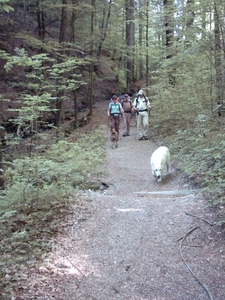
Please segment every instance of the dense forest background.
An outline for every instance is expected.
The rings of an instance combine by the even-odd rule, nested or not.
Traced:
[[[19,236],[28,239],[26,230],[19,231],[20,226],[27,224],[37,217],[37,210],[45,211],[46,205],[54,207],[52,215],[57,201],[65,201],[65,197],[74,188],[84,188],[90,174],[97,178],[101,170],[96,170],[97,163],[101,161],[102,150],[97,140],[81,136],[78,143],[65,138],[79,127],[87,123],[92,116],[95,102],[109,99],[113,94],[128,93],[132,96],[139,88],[143,88],[150,99],[153,106],[152,138],[164,141],[169,144],[175,160],[189,182],[201,189],[209,203],[224,209],[225,195],[225,159],[224,142],[225,50],[225,5],[223,0],[119,0],[115,1],[111,0],[0,0],[0,54],[0,85],[1,89],[0,100],[0,195],[1,235],[9,240],[16,231]],[[26,223],[23,218],[32,213],[36,215]],[[51,215],[44,214],[43,220],[51,219]],[[5,226],[11,217],[13,226]],[[90,158],[89,154],[92,149],[95,154]],[[225,223],[222,218],[220,226]]]
[[[213,188],[213,198],[224,198],[224,108],[223,110],[225,71],[224,67],[225,51],[224,31],[225,27],[224,12],[225,6],[222,0],[210,1],[177,1],[171,0],[157,1],[143,0],[93,1],[65,0],[40,1],[25,0],[21,1],[1,0],[1,44],[1,68],[0,75],[1,93],[0,136],[2,143],[11,147],[20,144],[20,140],[27,136],[35,137],[43,127],[48,128],[56,126],[58,136],[65,119],[73,118],[74,129],[87,120],[92,114],[93,104],[97,101],[110,98],[113,93],[127,92],[132,95],[139,87],[143,88],[153,103],[159,104],[156,112],[160,117],[160,123],[154,122],[155,129],[160,129],[159,134],[163,134],[164,127],[176,134],[173,138],[175,150],[179,155],[184,151],[186,155],[186,160],[191,159],[188,168],[194,167],[195,177],[209,191]],[[0,151],[0,168],[5,170],[4,152]],[[7,188],[7,176],[1,175],[0,185]],[[84,108],[88,108],[88,113],[79,120],[78,113]],[[187,150],[181,146],[180,139],[192,146]],[[35,148],[31,140],[28,151],[30,157]],[[206,173],[211,173],[205,180],[199,178]],[[194,161],[192,151],[196,157],[197,167]],[[193,170],[185,168],[191,175]],[[198,152],[201,157],[199,161]]]

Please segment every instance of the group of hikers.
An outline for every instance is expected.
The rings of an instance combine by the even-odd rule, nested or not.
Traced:
[[[108,116],[110,119],[110,126],[111,132],[114,128],[119,135],[120,118],[121,114],[123,118],[123,137],[130,136],[130,124],[132,116],[135,112],[136,116],[137,126],[137,132],[140,140],[147,140],[149,137],[149,113],[151,109],[151,105],[149,99],[145,95],[143,90],[139,90],[132,104],[132,101],[128,94],[126,94],[120,103],[118,96],[114,94],[112,98],[108,108]]]

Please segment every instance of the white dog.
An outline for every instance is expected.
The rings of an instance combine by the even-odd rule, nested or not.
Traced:
[[[158,181],[161,181],[165,167],[167,167],[167,174],[169,173],[170,157],[169,149],[168,148],[164,146],[161,146],[155,150],[152,155],[151,158],[150,162],[151,164],[152,175],[158,179]]]

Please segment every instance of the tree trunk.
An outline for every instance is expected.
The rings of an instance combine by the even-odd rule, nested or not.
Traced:
[[[134,75],[134,0],[126,0],[125,4],[126,16],[126,37],[127,57],[127,64],[126,69],[127,67],[126,82],[127,92],[131,94],[131,86],[133,81]]]
[[[37,15],[38,31],[39,37],[43,42],[45,38],[45,25],[44,12],[42,6],[42,1],[44,0],[38,0],[37,3]]]
[[[223,23],[222,34],[223,32],[222,38],[222,42],[223,50],[222,48],[223,54],[223,67],[225,64],[225,4],[223,7],[223,17],[224,15]],[[223,68],[223,98],[224,96],[225,92],[224,88],[225,90],[225,68]]]
[[[92,4],[91,19],[91,52],[92,60],[90,66],[90,87],[89,100],[90,116],[92,115],[93,105],[93,82],[94,64],[94,24],[95,6],[95,0],[92,0]]]
[[[215,86],[216,90],[216,100],[217,104],[223,104],[223,100],[222,93],[223,95],[222,81],[223,83],[222,77],[221,60],[222,56],[221,47],[221,41],[220,26],[220,22],[217,7],[216,2],[214,2],[214,26],[215,24],[214,31],[214,56],[215,60],[216,80]]]
[[[78,128],[78,111],[77,100],[77,96],[76,91],[73,92],[74,98],[74,114],[75,124],[75,128]]]
[[[111,11],[111,8],[112,0],[109,0],[108,3],[108,4],[106,2],[103,12],[103,16],[100,31],[100,41],[98,47],[97,56],[98,61],[101,55],[102,45],[106,37],[107,33]],[[106,17],[106,6],[107,4],[108,6],[108,12]]]
[[[186,24],[186,32],[185,45],[186,47],[190,47],[192,42],[193,37],[193,31],[192,27],[194,23],[195,14],[194,9],[195,0],[187,0],[186,9],[185,8],[186,14],[185,12]]]
[[[173,15],[174,11],[173,6],[174,5],[173,0],[165,0],[163,1],[164,7],[164,14],[165,22],[164,20],[165,32],[165,38],[166,52],[167,50],[166,57],[167,59],[171,58],[173,56],[171,47],[172,47],[174,39],[174,20]]]
[[[0,190],[6,189],[5,188],[4,180],[3,171],[3,167],[2,158],[1,145],[0,148]]]
[[[70,40],[71,42],[75,42],[75,35],[76,31],[75,29],[76,13],[76,9],[78,2],[78,0],[72,0],[72,4],[73,8],[72,13],[70,24],[71,30],[71,36]]]
[[[145,79],[146,83],[146,87],[150,86],[149,85],[149,34],[148,36],[149,30],[148,32],[149,24],[149,9],[150,1],[147,1],[146,4],[146,81]]]
[[[171,59],[173,56],[173,52],[174,32],[174,0],[163,0],[164,10],[164,16],[165,22],[164,20],[165,32],[165,36],[166,54],[166,59]],[[169,68],[168,71],[168,78],[169,82],[173,87],[175,84],[175,68],[173,65],[170,70]]]
[[[62,6],[61,21],[59,39],[59,43],[63,45],[61,46],[64,47],[63,43],[66,41],[67,29],[67,0],[62,0]],[[58,100],[56,104],[57,113],[56,114],[56,126],[59,127],[64,123],[65,116],[64,105],[65,107],[64,100],[64,95],[60,92],[57,93]],[[59,62],[61,62],[61,59],[59,59]]]
[[[67,0],[62,0],[62,6],[61,21],[60,30],[59,39],[59,43],[62,43],[66,41],[67,27]]]
[[[4,131],[1,127],[0,130],[0,189],[4,189],[4,184],[3,169],[3,164],[2,149],[2,145],[4,138]]]
[[[137,75],[137,79],[142,77],[143,79],[145,70],[144,63],[142,56],[143,46],[143,36],[144,28],[142,20],[142,16],[140,12],[139,13],[139,21],[138,34],[139,38],[138,43],[139,47],[138,45],[139,52],[137,68],[138,68]],[[144,4],[140,3],[139,4],[138,10],[140,11],[142,7],[142,5]],[[139,73],[139,77],[138,75]]]

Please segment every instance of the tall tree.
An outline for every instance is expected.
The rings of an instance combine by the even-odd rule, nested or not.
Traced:
[[[112,0],[109,0],[107,4],[107,1],[104,5],[102,16],[102,18],[100,28],[100,40],[98,46],[97,55],[97,59],[99,59],[101,55],[102,47],[107,35],[107,29],[108,29],[111,12],[111,10]]]
[[[71,36],[70,40],[71,42],[75,42],[76,30],[75,22],[77,17],[77,10],[78,0],[72,0],[72,11],[70,23],[71,31]]]
[[[185,17],[186,21],[186,28],[185,33],[186,31],[186,36],[185,43],[186,47],[191,45],[191,41],[194,39],[192,37],[194,29],[192,29],[194,22],[195,17],[195,13],[194,8],[195,0],[187,0],[185,11],[186,15]]]
[[[5,132],[4,130],[2,116],[4,112],[1,108],[0,119],[0,189],[4,189],[5,187],[5,182],[3,172],[3,162],[2,147],[5,136]],[[0,10],[1,12],[5,11],[8,15],[9,12],[14,10],[13,7],[8,5],[8,0],[2,0],[1,3]],[[0,104],[2,104],[2,100],[0,96]]]
[[[60,29],[59,38],[59,43],[62,43],[66,41],[67,29],[67,22],[68,24],[67,19],[67,0],[62,0],[62,4],[61,17]]]
[[[43,6],[43,0],[37,0],[37,16],[38,30],[39,38],[43,41],[44,41],[45,35],[45,22]]]
[[[214,50],[216,77],[216,100],[218,104],[222,104],[223,94],[224,93],[222,85],[223,80],[222,75],[222,60],[221,62],[222,57],[221,38],[221,34],[220,21],[218,9],[216,1],[214,1],[214,46]]]
[[[173,53],[174,33],[174,0],[163,0],[164,10],[164,16],[165,22],[164,20],[165,32],[165,37],[166,55],[166,59],[170,59],[173,57]],[[175,83],[175,78],[174,74],[175,72],[174,65],[172,68],[168,69],[168,78],[171,85],[174,85]]]
[[[143,78],[145,73],[144,61],[142,56],[143,48],[144,32],[143,15],[142,11],[143,7],[143,1],[139,1],[138,4],[137,11],[138,9],[138,46],[137,53],[138,51],[137,67],[138,71],[136,72],[138,73],[140,78]]]
[[[174,12],[174,0],[163,0],[164,10],[164,16],[165,36],[166,54],[166,58],[168,59],[172,57],[173,56],[172,45],[173,47],[174,37],[174,16],[173,18]]]
[[[91,19],[91,26],[90,30],[91,34],[91,56],[92,58],[90,66],[90,88],[89,99],[90,115],[92,115],[93,105],[93,84],[94,66],[94,24],[95,6],[95,0],[91,0],[92,2]]]
[[[127,57],[127,63],[126,70],[127,68],[126,77],[126,87],[128,92],[130,93],[131,91],[131,84],[133,83],[134,73],[134,8],[135,10],[134,4],[135,6],[134,0],[127,0],[125,1],[126,19],[126,37]]]
[[[147,0],[146,3],[146,75],[145,77],[146,85],[148,88],[149,82],[149,10],[150,0]]]
[[[4,138],[4,132],[3,128],[0,127],[0,189],[4,189],[4,184],[3,169],[3,163],[2,150],[2,146]]]
[[[75,42],[76,30],[76,26],[75,24],[77,16],[77,10],[78,0],[72,0],[72,13],[70,23],[71,31],[71,35],[70,42],[74,43]],[[73,94],[74,111],[75,127],[76,129],[78,126],[78,110],[77,97],[77,93],[75,88],[72,94]]]
[[[62,0],[61,20],[61,21],[59,37],[59,42],[62,46],[63,49],[65,47],[64,43],[66,42],[67,30],[67,0]],[[56,123],[57,127],[60,127],[64,121],[64,104],[65,106],[64,100],[64,96],[62,92],[63,91],[58,91],[58,98],[56,104],[57,113],[56,114]],[[59,62],[62,62],[62,60],[59,56]],[[65,54],[65,51],[63,50],[62,54]]]

